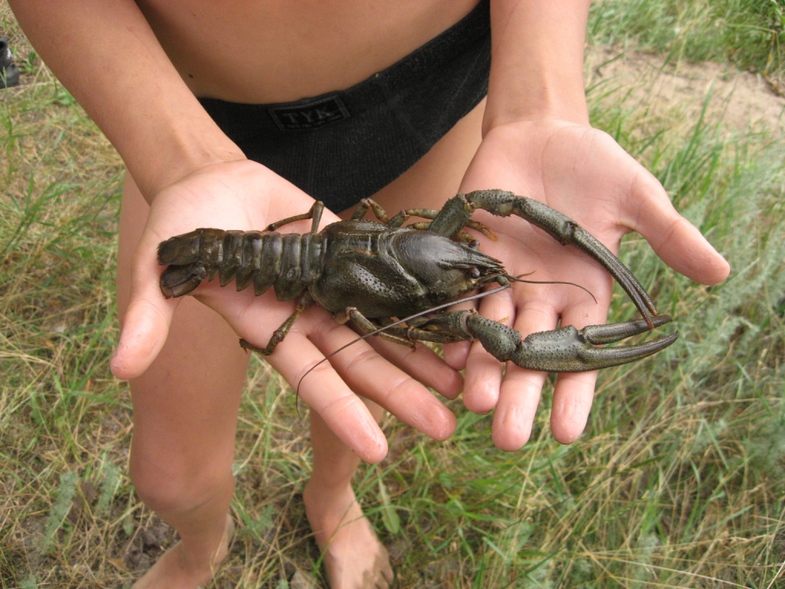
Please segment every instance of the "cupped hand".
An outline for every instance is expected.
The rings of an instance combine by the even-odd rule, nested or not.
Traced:
[[[703,284],[714,284],[726,279],[730,267],[693,225],[676,212],[661,184],[607,134],[587,126],[561,121],[527,121],[508,124],[489,130],[464,178],[460,192],[492,188],[508,190],[538,200],[569,216],[617,254],[622,236],[632,230],[642,234],[662,260],[677,271]],[[513,288],[481,300],[478,310],[482,315],[509,324],[525,336],[533,332],[555,329],[558,323],[579,327],[605,322],[611,298],[612,280],[604,269],[575,248],[563,246],[518,217],[500,218],[477,212],[474,216],[496,232],[498,241],[482,240],[482,250],[504,262],[511,275],[524,275],[535,281],[569,281],[587,289],[594,295],[571,285],[514,284]],[[528,440],[546,375],[508,364],[506,370],[476,342],[445,347],[445,357],[455,368],[466,368],[464,402],[468,408],[481,414],[495,409],[493,425],[493,442],[502,449],[517,450]],[[597,372],[559,374],[553,395],[551,427],[555,439],[565,444],[574,441],[584,429],[592,402]]]
[[[422,345],[416,352],[398,346],[386,347],[387,360],[363,340],[321,363],[325,356],[358,336],[347,327],[337,324],[325,310],[313,307],[306,310],[267,361],[293,386],[297,386],[304,401],[322,416],[334,432],[364,460],[376,462],[386,455],[386,439],[358,394],[373,400],[407,423],[436,439],[446,439],[456,427],[454,417],[421,382],[452,398],[462,389],[461,375]],[[242,159],[201,169],[161,191],[153,200],[147,222],[133,259],[130,302],[123,323],[120,341],[110,366],[118,378],[131,379],[142,374],[154,360],[165,341],[179,299],[165,300],[158,285],[162,269],[157,263],[157,245],[168,238],[201,227],[246,230],[263,229],[273,222],[309,211],[314,200],[263,166]],[[200,286],[193,295],[223,316],[239,336],[262,348],[295,307],[293,302],[278,302],[271,290],[256,298],[251,288],[239,293],[231,286],[220,288],[217,281]],[[312,222],[302,221],[282,227],[280,231],[308,232]],[[322,225],[339,219],[326,210]],[[301,381],[308,368],[318,366]]]

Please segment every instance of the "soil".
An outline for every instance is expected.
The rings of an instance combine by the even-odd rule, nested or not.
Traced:
[[[648,109],[651,114],[666,116],[676,110],[690,121],[695,121],[708,101],[706,116],[712,122],[720,122],[729,133],[748,132],[763,132],[775,138],[782,138],[785,131],[785,99],[781,90],[785,85],[775,80],[766,80],[762,75],[740,71],[730,65],[707,62],[698,64],[666,62],[661,56],[604,47],[592,47],[587,50],[586,67],[587,87],[603,94],[609,93],[610,100],[622,97],[633,105]]]
[[[146,526],[138,528],[125,550],[125,564],[128,570],[139,574],[148,570],[161,554],[175,543],[173,529],[157,517],[153,517]]]

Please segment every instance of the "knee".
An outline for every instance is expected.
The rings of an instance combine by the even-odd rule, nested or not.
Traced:
[[[163,465],[134,459],[133,453],[130,463],[130,477],[138,496],[146,506],[160,515],[178,513],[184,513],[197,509],[201,506],[216,501],[229,501],[233,492],[234,486],[230,463],[225,465],[214,465],[204,464],[189,468],[182,465]]]

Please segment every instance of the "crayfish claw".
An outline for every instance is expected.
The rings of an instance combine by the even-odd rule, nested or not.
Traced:
[[[511,361],[522,368],[548,372],[585,372],[630,363],[654,354],[671,345],[679,336],[678,332],[641,344],[601,348],[594,346],[612,343],[649,331],[648,321],[641,319],[617,324],[591,325],[579,330],[570,325],[556,330],[533,333],[524,339],[514,329],[476,314],[468,314],[463,318],[466,332],[469,337],[478,339],[486,350],[501,361]],[[656,327],[670,322],[671,318],[665,314],[652,318]]]
[[[672,318],[668,315],[663,314],[654,317],[650,319],[646,318],[619,323],[587,326],[579,332],[587,342],[596,345],[602,345],[616,342],[629,337],[643,333],[652,329],[672,322]]]
[[[519,366],[529,369],[553,372],[576,372],[591,371],[629,363],[645,358],[671,345],[679,336],[678,332],[641,344],[603,348],[594,346],[613,343],[650,330],[645,319],[616,324],[588,326],[581,330],[569,326],[553,331],[534,333],[525,338],[509,359]],[[662,315],[663,323],[669,322],[670,318]],[[655,323],[660,319],[656,316]]]

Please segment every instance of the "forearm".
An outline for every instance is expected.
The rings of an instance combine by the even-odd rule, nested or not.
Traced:
[[[486,132],[495,126],[509,122],[547,117],[588,123],[588,111],[586,106],[583,75],[583,59],[589,0],[491,0],[492,62],[488,97],[484,125]]]
[[[36,0],[10,0],[15,15],[35,48],[56,75],[96,122],[119,152],[146,198],[150,201],[158,191],[192,171],[213,163],[242,158],[242,153],[218,128],[207,115],[174,68],[137,5],[131,0],[56,1]]]

